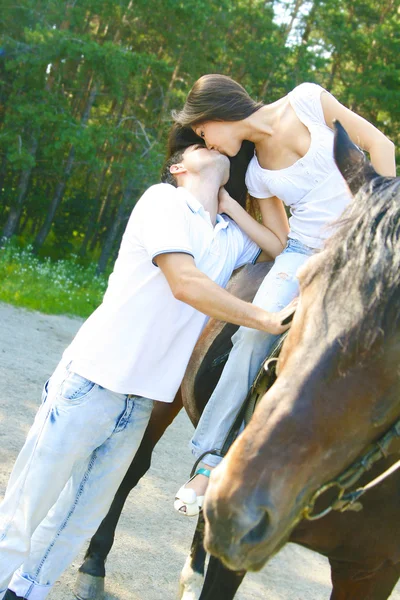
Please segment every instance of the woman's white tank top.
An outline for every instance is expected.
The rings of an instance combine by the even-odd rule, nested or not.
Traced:
[[[289,167],[277,170],[264,169],[259,164],[255,153],[249,164],[246,175],[246,186],[251,196],[258,198],[278,197],[290,208],[291,216],[289,220],[290,230],[289,236],[300,241],[311,248],[321,248],[325,239],[333,233],[334,229],[328,226],[338,218],[352,198],[345,182],[334,161],[333,154],[334,132],[326,125],[321,102],[321,93],[325,91],[320,85],[304,82],[287,95],[291,105],[300,120],[310,130],[311,140],[309,149],[305,156]]]

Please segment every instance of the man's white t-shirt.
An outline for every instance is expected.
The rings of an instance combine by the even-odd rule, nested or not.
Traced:
[[[70,368],[79,374],[114,392],[144,396],[151,399],[169,402],[173,400],[179,387],[194,346],[207,320],[206,316],[187,304],[175,298],[163,273],[152,261],[161,253],[181,252],[193,255],[197,268],[221,286],[225,287],[234,269],[256,260],[260,250],[229,217],[218,215],[215,227],[211,223],[210,216],[192,194],[183,188],[176,188],[168,184],[159,184],[148,188],[133,210],[123,237],[118,257],[102,303],[81,327],[73,341],[64,354],[64,360],[73,361]]]

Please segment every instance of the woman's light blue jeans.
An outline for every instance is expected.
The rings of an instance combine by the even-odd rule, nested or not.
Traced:
[[[43,600],[48,594],[53,584],[72,561],[85,541],[92,536],[107,513],[116,492],[137,450],[150,417],[153,402],[145,398],[112,392],[70,371],[68,365],[60,364],[44,389],[41,406],[11,474],[4,500],[0,506],[0,600],[8,587],[19,596],[32,600]]]
[[[198,457],[208,450],[221,449],[224,443],[228,433],[257,374],[263,361],[276,340],[277,336],[241,326],[232,338],[233,347],[218,383],[202,415],[191,442],[192,453]],[[296,276],[297,271],[315,251],[298,240],[289,239],[286,247],[282,253],[277,257],[273,266],[262,283],[253,301],[254,304],[270,312],[279,312],[297,296],[299,291],[298,280]],[[207,455],[203,461],[210,466],[216,466],[222,459],[213,455]]]

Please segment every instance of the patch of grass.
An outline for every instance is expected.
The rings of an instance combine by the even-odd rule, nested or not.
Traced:
[[[75,257],[65,260],[60,260],[53,262],[49,259],[39,259],[32,252],[32,247],[21,248],[12,242],[0,245],[0,300],[14,305],[37,310],[49,314],[65,314],[83,317],[88,317],[101,302],[107,286],[107,277],[96,275],[95,270],[95,264],[86,267],[80,266]]]

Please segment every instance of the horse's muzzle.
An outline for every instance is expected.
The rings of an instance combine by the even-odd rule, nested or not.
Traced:
[[[269,558],[267,546],[271,533],[271,523],[270,512],[265,508],[259,508],[255,511],[244,508],[239,513],[222,514],[225,512],[211,501],[206,503],[205,510],[206,527],[204,544],[207,551],[221,559],[226,566],[233,570],[247,570],[256,571],[261,569]]]

